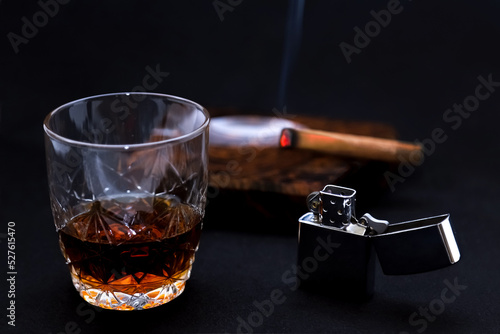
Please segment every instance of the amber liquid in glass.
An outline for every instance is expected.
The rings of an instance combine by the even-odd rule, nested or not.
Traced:
[[[74,285],[84,299],[91,304],[105,308],[123,310],[144,309],[164,304],[181,294],[190,275],[192,265],[199,242],[202,224],[202,215],[190,206],[171,199],[159,197],[148,197],[133,200],[109,199],[92,202],[84,212],[77,215],[63,228],[59,231],[60,246],[71,272]]]

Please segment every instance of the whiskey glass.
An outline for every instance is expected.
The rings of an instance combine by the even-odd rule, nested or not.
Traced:
[[[208,135],[209,115],[206,109],[194,102],[174,96],[152,93],[136,92],[107,94],[85,98],[65,104],[52,111],[44,120],[46,154],[50,200],[61,251],[69,268],[73,284],[82,297],[92,305],[115,310],[140,310],[158,306],[168,302],[182,293],[189,277],[199,243],[205,207],[208,178]]]

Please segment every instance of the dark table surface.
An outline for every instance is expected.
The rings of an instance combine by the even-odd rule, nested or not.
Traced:
[[[226,332],[447,333],[499,333],[500,223],[497,212],[500,198],[498,126],[500,106],[500,24],[498,18],[500,7],[495,1],[384,1],[330,2],[306,1],[301,46],[288,76],[287,99],[283,101],[278,96],[288,1],[84,1],[43,0],[36,2],[5,0],[0,3],[1,49],[0,65],[1,215],[0,246],[2,263],[0,332],[5,333],[109,333]],[[140,89],[148,67],[167,73],[152,90],[186,97],[209,107],[233,107],[274,116],[275,107],[282,113],[326,116],[337,119],[387,122],[397,128],[401,139],[426,141],[430,145],[423,164],[411,170],[392,188],[367,190],[358,208],[393,222],[450,212],[462,255],[459,264],[428,273],[405,276],[383,276],[378,266],[374,297],[367,302],[339,301],[318,293],[291,289],[281,278],[297,261],[296,221],[265,217],[249,221],[239,216],[221,221],[224,196],[216,197],[208,207],[200,249],[186,290],[179,298],[160,308],[138,312],[101,311],[86,304],[74,290],[60,252],[50,210],[45,172],[42,120],[50,110],[68,101],[95,94]],[[7,324],[7,247],[7,222],[15,222],[16,234],[15,328]],[[276,295],[275,289],[283,294],[265,313],[256,307]],[[238,209],[259,218],[256,206],[243,201]],[[453,298],[442,293],[449,284],[460,285]],[[356,48],[347,60],[340,46],[344,42]],[[357,32],[368,24],[370,31],[369,41]],[[386,27],[369,24],[377,15]],[[469,104],[461,112],[454,108],[463,103]],[[268,194],[256,194],[266,201]],[[437,130],[440,140],[432,139]]]

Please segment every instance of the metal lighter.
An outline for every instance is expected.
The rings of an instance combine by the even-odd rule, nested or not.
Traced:
[[[322,191],[311,193],[307,199],[308,206],[311,212],[304,214],[299,220],[298,266],[301,271],[297,271],[302,287],[317,288],[339,297],[363,299],[373,294],[376,253],[385,275],[397,275],[418,273],[434,270],[456,263],[461,256],[450,223],[449,214],[392,224],[387,221],[373,218],[369,213],[365,214],[358,220],[355,216],[356,191],[352,189],[328,184]]]

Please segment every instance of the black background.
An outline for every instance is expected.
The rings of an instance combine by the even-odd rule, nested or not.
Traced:
[[[7,291],[5,274],[1,275],[1,333],[110,333],[131,332],[135,327],[139,333],[189,332],[237,332],[240,318],[247,320],[256,309],[254,302],[269,299],[272,291],[280,288],[286,298],[253,332],[417,333],[498,333],[500,329],[498,284],[500,280],[498,195],[498,131],[500,87],[454,130],[442,117],[446,110],[475,92],[479,75],[500,82],[500,5],[494,1],[401,1],[402,10],[348,64],[338,45],[343,41],[353,45],[354,29],[374,20],[369,11],[386,9],[388,1],[307,1],[305,5],[302,42],[295,66],[290,73],[286,106],[288,114],[321,115],[339,119],[380,121],[394,125],[403,140],[428,139],[435,128],[442,128],[447,137],[403,183],[397,183],[395,191],[379,191],[358,204],[375,216],[400,221],[450,212],[463,256],[458,264],[441,270],[412,276],[386,277],[377,269],[376,294],[370,301],[362,303],[336,301],[320,294],[291,290],[280,278],[296,261],[296,221],[286,223],[265,219],[249,222],[244,220],[245,212],[253,212],[254,206],[241,204],[241,216],[235,215],[230,224],[216,223],[223,211],[208,208],[202,242],[188,287],[182,296],[167,305],[148,311],[122,313],[96,310],[85,304],[74,290],[60,253],[50,211],[45,171],[42,122],[45,115],[59,105],[78,98],[107,92],[128,91],[141,84],[148,66],[170,73],[155,91],[189,98],[207,107],[234,107],[273,116],[273,108],[284,111],[278,97],[288,2],[284,1],[234,1],[232,11],[224,11],[222,22],[211,1],[72,1],[59,7],[59,11],[15,52],[8,38],[10,31],[21,36],[24,16],[33,23],[33,15],[42,9],[36,2],[4,0],[0,3],[0,61],[1,217],[2,227],[0,245],[5,273],[7,260],[6,223],[16,222],[16,328],[6,325]],[[468,287],[425,326],[408,322],[411,314],[441,298],[445,279]]]

